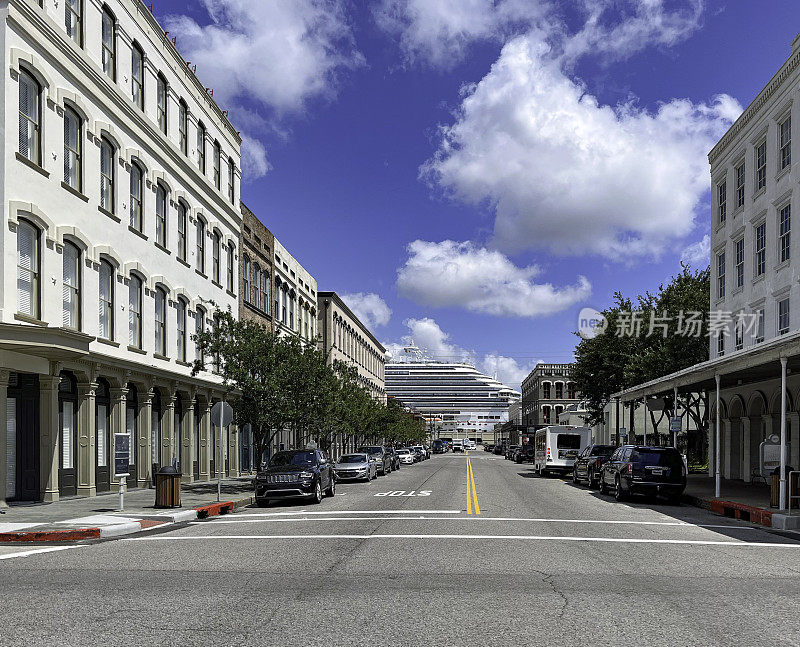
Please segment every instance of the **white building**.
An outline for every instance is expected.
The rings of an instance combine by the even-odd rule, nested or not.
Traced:
[[[275,333],[279,335],[293,334],[310,343],[317,344],[317,281],[286,249],[275,237],[274,242],[274,287],[273,293]]]
[[[114,488],[113,434],[128,434],[131,441],[129,486],[147,487],[159,466],[177,460],[186,480],[207,479],[218,466],[208,408],[222,393],[211,373],[190,376],[195,353],[191,333],[210,324],[211,302],[237,311],[236,278],[239,232],[240,137],[142,2],[131,0],[39,2],[35,0],[0,1],[2,48],[6,68],[3,166],[0,172],[4,220],[0,242],[3,248],[2,309],[0,313],[0,414],[7,422],[0,444],[0,499],[56,501],[60,496],[91,495]],[[234,432],[225,443],[229,449],[228,474],[237,474]]]

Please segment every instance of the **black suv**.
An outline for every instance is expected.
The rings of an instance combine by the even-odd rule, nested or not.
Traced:
[[[291,498],[307,498],[319,504],[323,497],[323,491],[329,496],[335,496],[335,477],[333,468],[324,451],[313,449],[280,451],[271,458],[266,469],[259,471],[254,482],[256,503],[264,508],[273,500]]]
[[[586,482],[590,488],[595,487],[599,481],[600,474],[602,466],[614,452],[617,447],[613,445],[593,444],[585,448],[574,462],[573,471],[573,483]]]
[[[385,449],[390,459],[391,466],[391,470],[400,470],[400,460],[399,455],[396,450],[393,446],[386,446]]]
[[[535,456],[535,450],[532,442],[516,448],[513,453],[512,458],[518,465],[526,461],[534,462]]]
[[[369,455],[371,459],[377,461],[377,470],[380,475],[388,475],[392,470],[392,457],[387,451],[386,447],[382,446],[362,446],[357,449],[357,453],[365,453]]]
[[[687,483],[687,472],[682,456],[675,448],[667,447],[633,446],[628,445],[617,448],[602,468],[599,481],[600,493],[607,494],[613,486],[615,498],[619,501],[626,500],[631,494],[663,495],[673,504],[679,504],[682,495]]]

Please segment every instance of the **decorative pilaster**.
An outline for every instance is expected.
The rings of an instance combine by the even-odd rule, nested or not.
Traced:
[[[228,455],[229,459],[228,466],[228,477],[239,477],[239,443],[241,435],[238,426],[234,424],[230,424],[228,432]]]
[[[9,432],[7,422],[7,389],[10,379],[10,371],[6,369],[0,369],[0,467],[3,475],[0,479],[0,508],[7,507],[7,476],[6,472],[8,465],[7,449],[8,445],[7,435]]]
[[[119,479],[115,478],[114,445],[115,434],[127,432],[126,416],[127,398],[128,388],[110,388],[111,408],[111,437],[109,447],[110,492],[119,492]],[[135,460],[136,439],[134,436],[130,441],[131,460]]]
[[[96,390],[98,386],[97,382],[78,383],[78,432],[77,473],[77,496],[96,496]]]
[[[195,404],[196,400],[193,393],[183,400],[183,431],[182,438],[183,448],[181,454],[181,459],[182,483],[190,483],[194,481],[193,461],[197,459],[199,447],[195,447]]]
[[[210,397],[205,400],[204,405],[201,410],[200,441],[199,466],[200,481],[209,481],[212,477],[210,468],[211,458],[210,454],[211,418],[211,404]]]
[[[151,448],[152,428],[152,406],[153,392],[151,388],[144,391],[139,398],[138,425],[137,424],[138,435],[137,472],[137,487],[149,487],[154,485],[154,476],[152,472],[152,452]]]
[[[732,455],[731,446],[732,442],[731,423],[730,418],[723,418],[721,421],[721,430],[722,472],[723,478],[727,479],[731,479],[731,461]]]
[[[58,443],[60,434],[59,421],[58,389],[60,381],[60,375],[40,375],[39,379],[40,393],[40,490],[43,502],[54,502],[59,500],[59,479],[58,474],[59,462]]]
[[[748,417],[741,417],[742,433],[742,444],[741,461],[742,465],[741,470],[742,477],[745,482],[751,482],[751,475],[752,471],[751,464],[751,451],[750,447],[751,427],[751,419]]]
[[[174,391],[161,399],[165,406],[162,413],[161,432],[161,440],[159,453],[161,466],[167,465],[171,465],[173,460],[176,456],[175,436],[175,403],[177,395]]]
[[[787,438],[790,445],[788,453],[788,464],[795,470],[800,469],[800,415],[796,412],[789,412],[787,415],[787,423],[789,426],[787,433]]]

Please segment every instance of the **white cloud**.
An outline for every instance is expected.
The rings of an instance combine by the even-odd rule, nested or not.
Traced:
[[[408,64],[424,63],[440,69],[449,69],[465,57],[468,46],[478,40],[500,40],[516,31],[523,30],[534,21],[543,17],[545,3],[528,0],[383,0],[374,12],[376,23],[386,31],[398,36],[403,56]]]
[[[549,283],[537,283],[533,279],[541,273],[537,266],[518,267],[500,252],[479,247],[469,242],[444,241],[437,243],[418,240],[407,245],[409,256],[404,266],[399,269],[397,283],[400,294],[423,305],[438,307],[457,306],[475,312],[508,317],[531,317],[544,316],[561,311],[587,298],[591,293],[591,285],[585,277],[579,275],[576,286],[556,287]]]
[[[564,71],[564,63],[538,35],[531,34],[508,41],[490,72],[478,83],[467,88],[453,124],[442,128],[439,150],[421,169],[422,176],[461,202],[489,205],[495,211],[494,244],[507,252],[540,246],[562,255],[594,253],[617,259],[660,254],[669,242],[691,233],[695,209],[708,186],[706,153],[741,111],[739,104],[726,94],[715,97],[709,104],[674,98],[651,111],[638,107],[634,100],[614,106],[603,105]]]
[[[337,77],[342,71],[361,64],[364,60],[355,47],[352,30],[345,13],[343,0],[202,0],[211,22],[203,26],[189,16],[169,15],[164,23],[167,29],[178,38],[178,45],[184,57],[197,66],[198,76],[215,91],[215,99],[223,105],[246,97],[281,112],[301,110],[308,99],[321,95],[328,96],[333,93]]]
[[[702,239],[686,247],[681,254],[681,261],[695,269],[704,269],[710,264],[710,237],[707,233]]]
[[[450,69],[465,58],[471,45],[478,42],[503,41],[525,32],[538,31],[561,52],[565,60],[573,60],[587,53],[613,60],[624,57],[647,46],[671,46],[693,34],[700,27],[705,0],[576,0],[571,8],[578,14],[573,20],[582,26],[572,32],[563,17],[563,5],[553,0],[383,0],[373,12],[377,23],[385,31],[397,37],[406,64],[425,64],[440,69]]]
[[[378,295],[374,293],[366,293],[360,292],[340,295],[342,299],[359,320],[371,329],[377,326],[385,325],[389,322],[391,314],[391,310],[382,298]]]
[[[262,142],[247,135],[243,135],[241,152],[242,158],[242,169],[243,175],[249,179],[255,179],[264,176],[272,167],[267,158],[266,149]]]
[[[535,367],[536,361],[520,365],[516,359],[491,352],[479,358],[475,351],[458,346],[450,340],[450,334],[442,330],[434,319],[428,318],[411,318],[404,321],[404,325],[408,328],[409,334],[402,336],[400,343],[384,342],[384,346],[391,355],[391,360],[396,362],[411,361],[416,358],[404,352],[404,348],[412,344],[424,352],[427,357],[438,361],[470,363],[487,375],[496,376],[499,381],[518,390],[522,380]]]

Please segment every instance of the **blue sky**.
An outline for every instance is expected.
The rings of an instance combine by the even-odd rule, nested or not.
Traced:
[[[178,41],[178,47],[245,136],[243,200],[317,279],[321,290],[339,291],[394,352],[411,336],[437,358],[466,358],[515,387],[537,360],[570,361],[578,312],[584,305],[603,309],[616,289],[632,295],[655,287],[678,269],[680,257],[695,254],[707,231],[709,182],[706,152],[787,58],[800,18],[795,0],[751,2],[740,0],[378,0],[371,2],[325,0],[161,0],[156,16]]]

